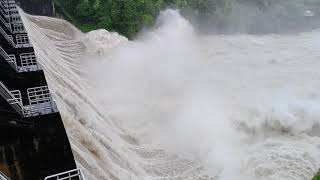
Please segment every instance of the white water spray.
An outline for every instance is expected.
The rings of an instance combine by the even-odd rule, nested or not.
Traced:
[[[190,24],[175,11],[169,10],[162,13],[155,28],[143,34],[135,41],[129,42],[121,36],[101,30],[83,34],[64,21],[45,17],[22,16],[33,43],[39,60],[45,71],[48,82],[60,109],[78,165],[83,168],[90,179],[123,179],[206,179],[231,180],[235,179],[248,180],[254,179],[271,180],[309,180],[320,166],[319,107],[320,56],[319,31],[292,35],[251,36],[247,35],[217,36],[201,36],[195,33]]]

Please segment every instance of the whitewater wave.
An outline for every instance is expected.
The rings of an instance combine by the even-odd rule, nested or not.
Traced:
[[[320,122],[319,97],[320,71],[319,31],[290,35],[273,35],[257,36],[241,35],[219,36],[201,36],[195,32],[189,22],[182,18],[177,11],[169,10],[161,13],[157,24],[153,29],[140,35],[135,41],[130,41],[116,33],[99,30],[84,34],[65,21],[53,18],[32,16],[21,14],[39,60],[45,72],[48,83],[60,110],[72,147],[77,163],[85,172],[89,179],[124,179],[211,179],[226,180],[239,179],[248,180],[252,179],[273,180],[285,179],[292,180],[310,179],[320,166],[320,147],[319,126]]]

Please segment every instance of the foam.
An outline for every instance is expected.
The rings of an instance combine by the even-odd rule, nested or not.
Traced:
[[[99,30],[84,34],[65,21],[52,18],[21,15],[35,49],[39,61],[45,71],[48,83],[60,110],[78,166],[83,168],[89,179],[138,179],[211,179],[227,180],[238,179],[248,180],[253,179],[273,180],[286,179],[291,180],[310,179],[320,165],[320,135],[316,133],[319,129],[319,95],[318,91],[320,82],[319,60],[320,54],[318,41],[319,31],[290,35],[270,35],[258,36],[240,35],[218,36],[202,36],[197,34],[189,23],[179,15],[177,11],[169,10],[161,13],[157,24],[153,29],[142,34],[136,40],[131,42],[116,33]]]

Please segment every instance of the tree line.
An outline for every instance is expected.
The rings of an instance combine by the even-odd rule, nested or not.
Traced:
[[[55,5],[58,13],[68,19],[84,32],[99,28],[107,29],[111,31],[115,31],[130,38],[132,38],[141,28],[150,26],[154,23],[155,19],[161,10],[168,7],[181,9],[184,14],[197,17],[200,19],[208,18],[214,16],[217,10],[220,9],[227,10],[233,0],[67,0],[55,0]]]
[[[182,14],[189,19],[193,20],[203,26],[214,23],[217,26],[223,26],[224,18],[230,11],[234,3],[248,3],[262,10],[266,9],[272,5],[284,1],[278,0],[54,0],[57,12],[57,13],[73,23],[81,30],[85,32],[96,29],[101,28],[111,31],[115,31],[129,38],[133,38],[143,27],[147,27],[152,25],[161,10],[168,7],[180,9]],[[313,5],[316,3],[320,4],[318,0],[296,0],[299,1],[304,1]]]

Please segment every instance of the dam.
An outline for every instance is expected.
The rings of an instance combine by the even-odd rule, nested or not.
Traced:
[[[42,68],[38,61],[32,45],[29,38],[14,0],[1,0],[0,3],[0,63],[0,170],[1,172],[0,179],[23,180],[38,180],[63,179],[63,178],[83,180],[82,173],[77,167],[73,155],[67,135],[57,106],[52,97]]]
[[[190,23],[176,10],[166,10],[160,13],[155,27],[142,33],[137,39],[131,41],[115,32],[109,32],[102,29],[84,33],[66,21],[50,17],[28,15],[18,8],[19,17],[12,16],[13,24],[0,14],[7,26],[1,26],[7,36],[1,37],[1,44],[5,58],[1,58],[1,71],[2,93],[0,97],[3,111],[1,136],[0,179],[57,179],[74,175],[76,179],[103,180],[310,180],[320,166],[319,107],[320,92],[319,29],[309,30],[300,33],[251,35],[245,34],[217,35],[206,35],[198,34]],[[12,24],[17,31],[22,21],[23,27],[18,36],[12,33],[8,24]],[[29,59],[35,59],[36,63],[24,64]],[[40,101],[35,100],[33,92],[37,92]],[[5,6],[13,1],[3,1]],[[30,163],[31,159],[35,159],[36,163]]]

